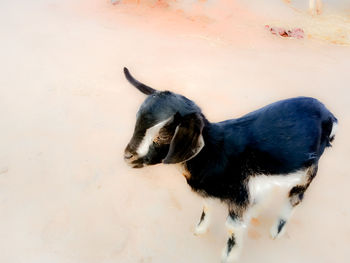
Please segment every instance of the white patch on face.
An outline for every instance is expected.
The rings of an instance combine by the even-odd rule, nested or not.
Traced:
[[[158,134],[160,130],[172,117],[169,118],[147,129],[145,135],[142,140],[137,150],[136,151],[139,157],[142,157],[148,154],[149,148],[152,143],[154,139]]]
[[[254,203],[258,203],[264,199],[275,187],[286,188],[291,189],[294,185],[305,184],[306,178],[306,171],[304,170],[293,173],[285,175],[260,175],[251,177],[248,184],[250,196],[252,201],[254,201]]]

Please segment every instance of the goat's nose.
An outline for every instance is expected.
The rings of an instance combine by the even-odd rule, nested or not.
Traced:
[[[129,152],[125,152],[124,155],[124,159],[128,160],[132,158],[134,155],[133,154]]]

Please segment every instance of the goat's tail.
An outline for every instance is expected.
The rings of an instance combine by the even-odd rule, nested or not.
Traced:
[[[333,115],[332,118],[333,116],[332,121],[332,129],[330,134],[329,135],[329,141],[332,142],[333,142],[333,141],[335,137],[336,132],[338,127],[338,121]]]
[[[337,118],[332,115],[331,115],[327,121],[324,124],[323,130],[324,136],[327,142],[326,147],[330,147],[332,146],[331,143],[335,139],[335,135],[337,130],[338,125],[338,121]]]
[[[138,81],[130,74],[129,70],[125,67],[124,68],[124,74],[127,80],[134,86],[143,93],[147,95],[149,95],[156,92],[156,90]]]

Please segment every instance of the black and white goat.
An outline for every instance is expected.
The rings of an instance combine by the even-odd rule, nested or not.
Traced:
[[[316,174],[320,157],[334,139],[337,120],[325,106],[314,98],[303,97],[293,98],[276,102],[239,118],[216,123],[209,122],[195,103],[183,96],[169,91],[158,91],[139,82],[132,77],[128,70],[124,68],[125,76],[132,85],[148,96],[139,109],[133,136],[125,150],[124,160],[133,168],[139,168],[160,163],[171,164],[180,164],[184,169],[187,182],[194,191],[206,198],[217,198],[227,204],[228,208],[227,226],[229,234],[228,241],[222,255],[222,262],[231,262],[237,260],[241,248],[245,226],[249,223],[253,209],[261,201],[265,194],[263,190],[267,182],[277,182],[284,181],[290,185],[290,190],[280,214],[270,232],[272,237],[276,238],[282,234],[294,208],[301,202],[306,191]],[[196,230],[197,234],[205,233],[209,223],[209,207],[205,205]]]

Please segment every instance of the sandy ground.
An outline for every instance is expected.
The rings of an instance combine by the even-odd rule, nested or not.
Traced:
[[[218,121],[239,116],[278,99],[301,95],[316,97],[325,103],[339,119],[340,127],[333,148],[326,151],[321,161],[318,175],[290,223],[285,236],[275,241],[269,240],[268,231],[276,213],[270,208],[257,219],[248,231],[241,262],[326,263],[330,262],[345,263],[350,259],[350,178],[347,166],[350,154],[350,90],[350,49],[346,44],[349,13],[343,8],[342,16],[327,11],[322,17],[312,19],[304,10],[308,4],[300,1],[288,5],[276,0],[258,8],[250,1],[222,1],[222,5],[202,2],[191,7],[161,4],[136,5],[132,0],[119,5],[111,5],[105,0],[48,1],[40,0],[35,1],[3,0],[0,4],[0,129],[0,262],[7,263],[112,263],[147,263],[218,262],[226,237],[224,222],[226,215],[224,207],[217,205],[212,227],[207,235],[200,237],[193,236],[193,228],[201,213],[201,199],[192,193],[180,173],[173,166],[157,166],[140,170],[132,170],[123,163],[122,153],[132,134],[136,111],[145,97],[127,83],[122,74],[122,67],[127,66],[136,77],[157,89],[167,89],[183,94],[197,102],[211,121]],[[263,29],[265,24],[300,26],[306,29],[307,38],[303,40],[277,38]],[[275,204],[280,200],[282,189],[276,189]]]

